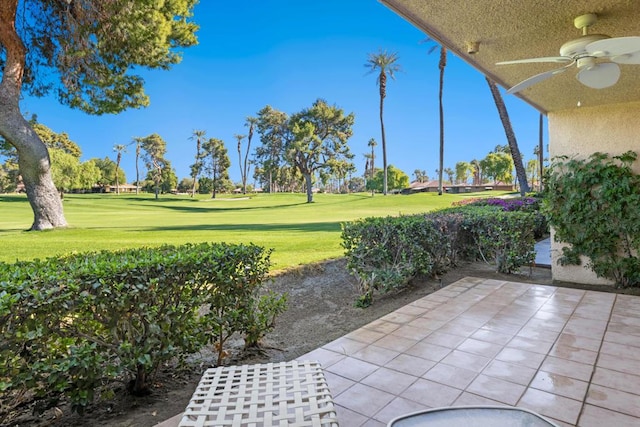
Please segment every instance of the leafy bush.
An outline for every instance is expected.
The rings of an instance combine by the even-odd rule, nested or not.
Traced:
[[[465,245],[458,250],[466,255],[465,259],[481,259],[487,262],[493,261],[498,272],[510,274],[515,272],[522,266],[532,263],[535,257],[534,248],[535,244],[534,233],[535,215],[529,212],[517,211],[505,211],[489,207],[469,207],[461,210],[461,227],[464,231],[462,236],[458,238],[459,244]]]
[[[529,212],[534,214],[534,237],[538,239],[549,233],[549,225],[545,215],[541,211],[542,198],[530,196],[521,198],[473,198],[454,203],[454,206],[492,206],[500,209],[506,212]]]
[[[374,290],[381,290],[385,292],[404,285],[415,275],[418,269],[414,256],[418,255],[423,257],[427,254],[418,254],[415,249],[415,241],[410,234],[411,223],[409,217],[389,217],[385,218],[368,218],[349,223],[342,224],[342,245],[345,249],[348,261],[348,266],[356,275],[358,279],[358,290],[360,295],[357,305],[366,307],[372,303]]]
[[[270,293],[259,295],[260,289],[266,279],[270,264],[269,258],[270,252],[265,253],[260,246],[226,246],[211,256],[210,263],[214,266],[215,276],[210,282],[213,286],[209,287],[206,302],[209,310],[204,316],[206,324],[210,327],[209,338],[218,353],[217,365],[221,364],[226,356],[225,342],[236,333],[244,333],[246,347],[256,347],[263,336],[274,327],[275,318],[286,309],[286,297]]]
[[[620,287],[640,286],[640,209],[640,176],[634,173],[630,166],[637,160],[637,154],[630,151],[618,156],[610,157],[606,154],[596,153],[584,160],[561,157],[554,161],[547,179],[544,209],[555,232],[555,241],[571,244],[564,248],[560,262],[564,265],[574,264],[579,266],[582,255],[589,259],[588,265],[598,276],[612,280]]]
[[[534,231],[536,214],[525,210],[506,210],[489,204],[484,206],[462,206],[422,215],[379,218],[367,218],[342,225],[342,242],[347,260],[347,266],[357,278],[359,297],[356,305],[365,306],[372,304],[374,290],[384,292],[404,286],[416,275],[437,275],[445,273],[461,259],[472,260],[482,259],[494,262],[499,272],[512,273],[522,266],[531,263],[534,258]]]
[[[268,296],[266,304],[258,294],[269,265],[269,253],[254,245],[190,244],[178,247],[171,246],[90,253],[11,264],[0,264],[0,393],[23,390],[54,403],[62,395],[67,395],[75,409],[80,412],[94,397],[101,385],[114,380],[126,382],[130,391],[136,395],[148,392],[151,379],[161,364],[199,350],[209,341],[216,342],[221,323],[227,333],[242,332],[253,327],[253,336],[264,334],[271,325],[266,322],[258,323],[255,319],[262,315],[274,317],[283,310],[284,297]],[[239,322],[230,325],[216,321],[220,293],[226,293],[223,302],[229,311],[239,316]],[[269,304],[271,300],[277,301],[279,310],[273,310]],[[209,314],[201,315],[199,311],[208,306]]]

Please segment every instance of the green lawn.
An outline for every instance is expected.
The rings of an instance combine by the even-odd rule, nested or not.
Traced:
[[[65,195],[64,205],[66,218],[70,225],[67,229],[38,232],[24,232],[32,223],[32,213],[25,195],[0,195],[2,218],[0,225],[0,261],[11,262],[51,256],[70,252],[208,241],[235,243],[252,243],[274,249],[272,260],[274,269],[278,269],[338,257],[344,253],[340,245],[340,223],[363,217],[419,213],[449,206],[454,202],[465,198],[503,194],[495,192],[485,192],[480,194],[438,196],[434,193],[390,196],[358,194],[341,195],[319,194],[314,196],[314,203],[307,205],[305,194],[274,194],[254,195],[249,198],[222,196],[214,200],[207,196],[198,196],[194,199],[184,195],[176,196],[166,195],[155,201],[151,195]]]

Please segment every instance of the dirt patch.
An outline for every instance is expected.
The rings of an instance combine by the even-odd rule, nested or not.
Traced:
[[[349,275],[345,266],[345,261],[341,259],[294,270],[278,275],[269,287],[276,292],[289,294],[288,310],[279,318],[275,330],[266,337],[263,351],[259,354],[241,354],[237,350],[228,364],[260,363],[292,360],[423,296],[431,293],[466,276],[471,276],[552,285],[551,272],[548,268],[526,268],[518,275],[497,274],[492,267],[483,263],[464,264],[438,279],[416,280],[407,288],[399,292],[378,296],[371,308],[361,309],[353,306],[356,296],[354,278]],[[203,371],[213,365],[214,357],[209,352],[195,355],[189,368],[178,370],[174,367],[165,367],[158,373],[153,394],[140,398],[128,396],[123,389],[116,389],[117,399],[97,403],[88,409],[84,417],[71,414],[65,405],[45,411],[42,415],[34,418],[32,404],[21,408],[21,416],[8,424],[0,423],[9,426],[72,426],[147,427],[152,426],[183,411],[191,396]],[[241,342],[237,341],[234,346],[239,350]]]

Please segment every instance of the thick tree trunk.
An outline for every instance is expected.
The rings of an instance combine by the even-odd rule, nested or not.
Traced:
[[[18,153],[20,173],[22,177],[28,199],[34,214],[34,220],[30,230],[41,230],[67,226],[63,211],[62,202],[50,174],[50,161],[47,149],[18,111],[11,112],[7,111],[5,99],[0,95],[0,134],[16,148]]]
[[[306,186],[307,198],[307,203],[312,203],[313,201],[312,181],[310,173],[303,173],[304,177]]]
[[[5,49],[5,61],[0,89],[0,134],[18,151],[20,172],[22,176],[28,198],[34,214],[34,221],[30,230],[40,230],[66,226],[61,200],[51,178],[50,167],[50,158],[46,147],[20,113],[19,104],[26,51],[15,29],[15,17],[18,0],[3,0],[0,4],[0,45]]]
[[[520,193],[523,198],[529,190],[529,187],[525,170],[517,143],[516,137],[511,125],[508,113],[502,97],[495,83],[488,78],[485,78],[490,88],[494,101],[499,113],[500,118],[502,122],[516,171],[516,173],[520,186]]]

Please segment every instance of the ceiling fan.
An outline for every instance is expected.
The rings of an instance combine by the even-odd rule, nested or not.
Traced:
[[[495,65],[502,65],[528,63],[565,63],[562,67],[535,75],[519,83],[508,90],[508,94],[516,93],[532,85],[564,72],[575,64],[579,70],[576,77],[581,83],[591,88],[600,89],[612,86],[617,82],[620,76],[620,67],[616,64],[640,64],[640,37],[635,36],[627,37],[612,37],[601,34],[588,34],[588,28],[597,22],[597,16],[593,14],[587,14],[576,17],[574,21],[575,27],[582,30],[582,36],[564,43],[560,49],[560,56],[533,58],[500,62]],[[603,60],[611,62],[599,61]]]

